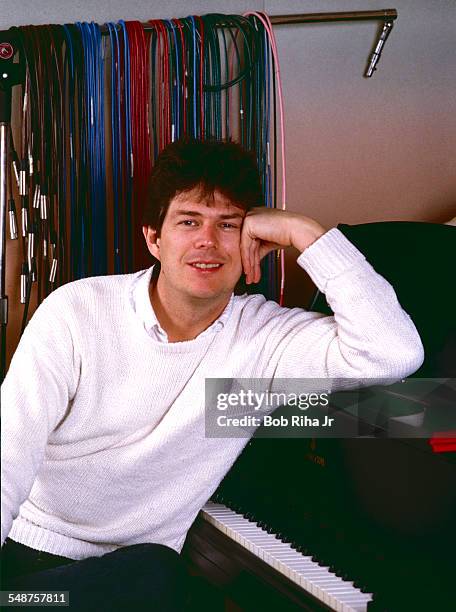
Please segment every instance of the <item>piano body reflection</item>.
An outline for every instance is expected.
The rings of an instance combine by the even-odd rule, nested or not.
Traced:
[[[427,358],[415,377],[453,377],[448,384],[423,401],[413,396],[395,398],[406,410],[399,419],[390,411],[391,397],[387,391],[373,420],[368,418],[358,439],[252,439],[192,527],[184,549],[193,572],[224,594],[222,599],[199,600],[195,609],[249,611],[323,610],[400,612],[456,610],[456,454],[450,446],[429,443],[436,430],[456,439],[456,396],[454,383],[456,379],[456,297],[447,289],[454,270],[456,228],[434,224],[393,222],[339,227],[392,284],[404,309],[412,316],[422,338]],[[323,295],[317,295],[310,309],[331,314]],[[440,428],[434,421],[436,405],[449,421]],[[394,438],[381,436],[386,425],[394,429]],[[431,433],[417,438],[417,424]]]

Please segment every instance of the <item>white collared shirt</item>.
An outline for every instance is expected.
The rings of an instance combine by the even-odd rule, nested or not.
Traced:
[[[154,266],[152,266],[140,280],[135,288],[133,292],[133,305],[136,312],[143,322],[145,329],[149,335],[159,342],[167,343],[169,342],[167,334],[160,324],[153,309],[150,298],[149,290],[149,286],[152,280]],[[233,293],[226,307],[218,319],[217,319],[207,328],[200,333],[197,337],[203,337],[207,335],[219,332],[224,326],[230,315],[233,304]]]

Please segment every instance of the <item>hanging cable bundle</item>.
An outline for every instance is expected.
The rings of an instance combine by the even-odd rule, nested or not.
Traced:
[[[27,319],[31,295],[32,283],[32,263],[28,258],[28,236],[31,225],[29,198],[29,181],[32,165],[31,160],[30,115],[30,107],[31,103],[30,88],[31,77],[29,64],[26,60],[27,56],[23,30],[17,28],[13,28],[24,66],[25,80],[22,85],[21,106],[21,134],[20,161],[14,146],[14,137],[11,141],[14,150],[13,157],[13,168],[17,174],[17,186],[21,204],[20,229],[22,248],[22,256],[20,290],[20,302],[24,305],[21,332],[24,330]],[[18,171],[14,159],[18,158]],[[12,190],[9,195],[12,197]]]
[[[107,272],[106,235],[105,145],[104,138],[104,81],[103,58],[100,29],[96,24],[79,23],[63,26],[64,49],[62,54],[64,59],[64,75],[66,98],[65,123],[68,127],[63,131],[65,139],[64,147],[68,158],[69,185],[70,231],[69,247],[71,256],[70,269],[70,280],[94,274],[103,274]]]
[[[126,27],[113,23],[107,23],[111,53],[111,126],[112,182],[113,213],[112,217],[113,231],[113,251],[114,269],[115,273],[124,272],[131,269],[132,254],[131,237],[131,208],[133,169],[133,156],[131,144],[130,81],[130,63],[129,42]]]
[[[120,53],[120,43],[116,25],[110,22],[106,24],[109,35],[109,42],[111,53],[111,94],[110,98],[111,106],[111,149],[112,177],[113,221],[113,250],[114,272],[119,273],[123,270],[120,246],[120,222],[119,217],[120,209],[119,204],[122,199],[123,188],[122,177],[122,126],[120,109],[121,105]]]
[[[136,248],[142,241],[140,230],[140,210],[147,196],[147,183],[154,160],[167,144],[185,135],[200,138],[233,139],[255,153],[261,177],[265,205],[275,207],[277,200],[277,157],[276,89],[278,94],[281,119],[282,205],[285,201],[283,117],[276,47],[268,17],[258,12],[243,16],[212,14],[167,20],[152,20],[145,26],[137,22],[107,23],[104,42],[101,27],[94,23],[15,28],[20,53],[24,61],[26,78],[22,91],[22,124],[18,182],[21,201],[21,233],[23,245],[23,296],[25,325],[32,287],[36,281],[38,303],[58,284],[90,275],[130,272],[141,266]],[[260,288],[267,296],[283,299],[283,262],[280,276],[277,257],[271,254],[263,264],[263,279]],[[105,128],[109,138],[105,144]]]
[[[50,264],[49,281],[52,286],[67,277],[68,270],[64,270],[67,263],[66,253],[67,249],[66,241],[67,227],[67,208],[66,204],[67,192],[66,169],[66,157],[67,125],[64,92],[65,88],[64,67],[64,60],[61,52],[63,44],[64,31],[58,26],[48,26],[53,74],[51,97],[54,101],[53,108],[52,131],[53,153],[52,158],[53,168],[52,173],[53,179],[50,187],[53,191],[50,209],[50,247],[49,260]]]
[[[280,124],[282,172],[282,210],[286,209],[286,175],[285,152],[284,110],[283,105],[283,95],[280,74],[277,47],[273,30],[272,25],[267,15],[255,12],[249,12],[244,15],[255,18],[264,26],[268,39],[272,53],[274,85],[273,89],[274,97],[274,110],[273,114],[274,120],[274,181],[277,181],[277,152],[276,119],[275,105],[276,85],[277,84],[278,95],[279,99]],[[283,248],[280,252],[280,273],[279,296],[279,303],[283,306],[285,281],[285,260]],[[275,185],[274,190],[274,202],[277,202],[277,189]],[[266,150],[269,156],[270,147],[268,138]]]
[[[150,34],[145,31],[140,22],[125,22],[124,27],[128,37],[129,57],[130,93],[129,98],[131,134],[131,158],[130,165],[132,181],[132,194],[131,227],[127,227],[134,258],[134,248],[142,239],[140,224],[141,219],[140,210],[146,197],[147,183],[152,168],[151,157],[149,116],[150,96]],[[131,261],[128,269],[132,270]]]
[[[90,246],[88,262],[90,273],[96,275],[107,274],[106,218],[105,157],[104,115],[105,100],[103,50],[100,27],[94,23],[76,23],[80,33],[84,60],[84,79],[83,83],[85,108],[85,119],[83,133],[83,145],[80,153],[85,156],[84,164],[88,170],[87,193],[85,200],[87,209],[84,218],[88,225],[88,235],[90,239]]]
[[[53,26],[44,26],[37,28],[14,28],[25,69],[25,81],[22,91],[22,116],[19,181],[18,186],[21,203],[21,226],[23,262],[21,268],[21,303],[25,304],[22,330],[25,326],[32,290],[32,282],[37,281],[37,298],[38,304],[54,287],[57,280],[58,258],[63,259],[63,247],[58,245],[58,230],[64,230],[65,221],[64,210],[61,205],[65,198],[64,173],[62,169],[63,156],[61,135],[62,109],[62,64],[57,49],[61,49],[61,38]]]
[[[65,175],[69,172],[69,207],[70,211],[69,218],[69,232],[66,224],[64,229],[69,241],[64,241],[67,246],[68,257],[65,257],[65,270],[67,279],[81,278],[77,275],[78,261],[77,254],[82,250],[76,246],[80,244],[77,232],[78,221],[77,212],[77,195],[78,183],[77,178],[78,158],[76,154],[77,120],[77,112],[75,52],[70,26],[63,25],[63,32],[64,42],[63,49],[63,65],[65,101],[64,110],[68,115],[63,122],[64,130],[64,150],[66,154],[64,161]],[[58,238],[63,241],[61,233]],[[65,194],[66,192],[66,179],[65,181]]]
[[[170,79],[169,66],[172,55],[170,51],[170,40],[168,36],[168,31],[164,22],[160,20],[153,20],[149,22],[152,30],[151,91],[152,98],[151,103],[153,138],[153,142],[154,160],[164,147],[172,141],[173,131],[173,126],[170,121],[171,115]],[[174,124],[174,133],[176,127]]]

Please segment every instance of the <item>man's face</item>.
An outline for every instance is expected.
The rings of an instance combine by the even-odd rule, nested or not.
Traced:
[[[213,200],[201,200],[199,189],[183,192],[171,200],[159,237],[152,228],[144,226],[143,230],[149,250],[162,263],[158,285],[160,292],[166,292],[168,299],[199,298],[217,303],[226,299],[230,296],[243,271],[240,252],[240,239],[242,223],[245,214],[244,210],[235,206],[219,192],[215,191]]]

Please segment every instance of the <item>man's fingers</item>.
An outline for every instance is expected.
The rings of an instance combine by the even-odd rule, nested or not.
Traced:
[[[246,279],[247,284],[254,283],[258,283],[261,279],[261,260],[271,251],[279,247],[280,246],[273,243],[266,243],[256,238],[252,238],[246,233],[241,236],[241,258]]]
[[[250,278],[252,272],[250,250],[250,246],[252,241],[244,229],[241,235],[241,258],[245,275],[247,284],[251,282]]]
[[[250,262],[250,282],[254,283],[257,282],[258,274],[259,252],[259,240],[252,240],[249,248]]]
[[[241,256],[243,267],[246,277],[247,284],[260,282],[261,276],[261,261],[266,254],[280,246],[279,244],[263,240],[258,237],[248,229],[252,222],[252,217],[245,217],[241,237]]]
[[[260,247],[260,243],[257,241],[255,241],[255,247],[253,252],[254,260],[254,282],[257,283],[260,281],[261,277],[261,266]]]
[[[257,241],[252,238],[249,247],[249,253],[250,275],[250,282],[254,283],[256,276],[256,257],[257,259],[256,253],[258,246]]]

